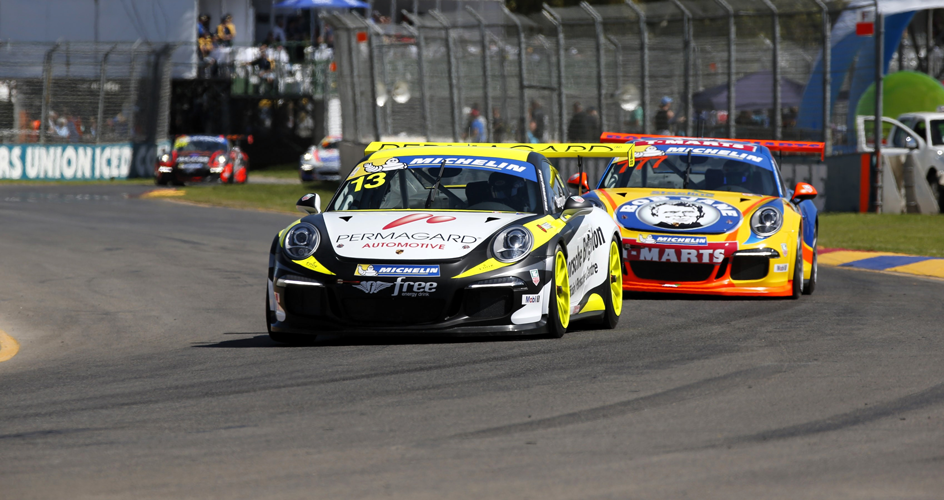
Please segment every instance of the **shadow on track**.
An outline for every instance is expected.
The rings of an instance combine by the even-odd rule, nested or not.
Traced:
[[[391,334],[382,335],[373,333],[348,332],[343,335],[314,335],[302,342],[289,344],[276,342],[270,339],[266,332],[227,332],[222,335],[245,335],[253,337],[221,341],[213,343],[194,343],[191,347],[206,348],[277,348],[310,347],[364,346],[397,345],[460,344],[468,343],[555,340],[543,335],[471,336],[427,335],[413,335]],[[576,333],[591,330],[575,326],[568,333]]]

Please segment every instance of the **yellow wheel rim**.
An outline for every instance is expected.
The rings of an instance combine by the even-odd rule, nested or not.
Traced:
[[[612,302],[614,311],[617,317],[621,314],[623,299],[622,276],[622,268],[619,247],[615,240],[611,245],[609,256],[609,276]]]
[[[561,325],[565,328],[569,326],[570,312],[570,302],[569,275],[566,260],[563,253],[558,250],[555,260],[555,275],[556,299],[558,311],[558,315]]]

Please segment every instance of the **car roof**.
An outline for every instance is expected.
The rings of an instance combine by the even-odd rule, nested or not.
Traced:
[[[528,150],[507,148],[494,148],[450,146],[421,146],[417,147],[410,147],[381,149],[370,155],[372,159],[400,156],[461,156],[503,158],[526,162],[532,151]]]
[[[923,118],[932,119],[944,119],[944,113],[938,112],[910,112],[899,115],[899,119],[907,117]]]

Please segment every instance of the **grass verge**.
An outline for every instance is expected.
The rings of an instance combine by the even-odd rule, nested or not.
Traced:
[[[250,170],[250,178],[254,175],[273,178],[284,179],[299,179],[299,163],[289,163],[270,166],[263,169],[255,170]]]
[[[830,248],[839,248],[900,253],[924,256],[944,257],[944,215],[913,215],[839,213],[819,214],[819,246]]]
[[[295,212],[295,204],[302,195],[309,193],[315,193],[320,194],[323,208],[333,195],[337,188],[337,183],[306,183],[308,184],[268,185],[259,184],[231,185],[218,184],[203,186],[189,186],[183,189],[185,194],[175,199],[218,206],[233,208],[260,209],[287,212]]]

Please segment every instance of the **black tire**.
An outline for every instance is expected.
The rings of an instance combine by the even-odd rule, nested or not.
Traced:
[[[811,278],[808,280],[804,280],[803,295],[811,295],[815,290],[818,278],[818,254],[817,250],[818,230],[818,225],[816,231],[814,234],[814,239],[812,247],[813,254],[811,274]]]
[[[159,176],[155,178],[155,184],[159,186],[168,186],[168,182],[163,176]]]
[[[803,269],[802,246],[801,242],[802,234],[802,226],[798,234],[796,256],[794,267],[794,274],[792,282],[792,292],[791,299],[798,299],[802,293],[803,289]]]
[[[618,300],[622,301],[622,259],[619,251],[620,243],[615,237],[611,245],[611,253],[612,251],[612,245],[616,244],[616,277],[610,261],[611,255],[608,256],[607,279],[605,283],[605,289],[603,293],[604,313],[598,324],[604,329],[614,329],[618,323],[622,307],[621,303],[619,312],[613,300]],[[619,294],[618,298],[614,298],[613,289],[610,288],[614,283],[615,278],[615,283],[619,288]]]
[[[552,273],[551,290],[548,307],[548,333],[551,338],[561,338],[566,332],[570,320],[569,309],[570,305],[569,296],[569,272],[566,267],[566,259],[562,249],[558,247],[555,254],[555,269]],[[566,281],[563,285],[566,289],[566,306],[568,311],[566,321],[562,321],[561,315],[558,310],[560,293],[558,290],[557,267],[559,258],[563,258],[564,270]]]

